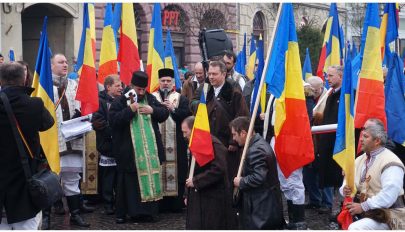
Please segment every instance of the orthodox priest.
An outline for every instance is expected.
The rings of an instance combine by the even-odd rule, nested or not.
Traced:
[[[148,83],[148,77],[146,73],[142,71],[138,71],[133,73],[130,86],[127,90],[127,93],[114,100],[109,112],[112,129],[113,147],[113,154],[116,160],[118,172],[117,181],[116,212],[116,223],[125,223],[128,214],[134,222],[155,222],[154,216],[158,214],[158,200],[162,199],[163,193],[161,173],[161,165],[165,160],[164,150],[159,130],[158,123],[164,122],[169,117],[169,111],[162,104],[158,102],[154,96],[146,92],[146,88]]]
[[[165,122],[159,124],[163,144],[165,151],[165,161],[162,166],[162,176],[163,192],[164,196],[163,200],[159,202],[159,206],[160,212],[181,212],[185,206],[183,200],[184,189],[187,172],[187,145],[182,135],[181,126],[182,121],[188,116],[192,114],[191,113],[188,107],[188,99],[173,90],[174,84],[174,70],[172,69],[165,68],[158,71],[159,83],[159,90],[151,94],[170,111],[170,115]]]

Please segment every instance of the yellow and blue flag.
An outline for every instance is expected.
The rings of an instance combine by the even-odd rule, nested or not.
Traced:
[[[189,148],[196,161],[200,167],[208,163],[214,159],[214,151],[210,131],[210,127],[209,123],[208,114],[204,92],[205,91],[201,91],[200,103],[199,103],[189,143]]]
[[[285,4],[281,3],[279,7],[282,7],[278,25],[276,25],[276,32],[266,72],[266,81],[270,93],[274,95],[276,99],[274,132],[275,130],[275,151],[277,160],[281,170],[287,179],[293,171],[306,165],[314,160],[314,154],[312,137],[309,120],[307,112],[304,92],[304,88],[302,82],[302,72],[293,9],[292,3]]]
[[[104,25],[102,36],[101,44],[100,57],[98,75],[98,82],[102,84],[104,83],[105,78],[109,75],[118,73],[117,54],[117,48],[115,36],[114,31],[112,27],[113,16],[112,7],[112,3],[107,3],[105,8]]]
[[[313,76],[312,73],[311,61],[310,59],[309,50],[310,49],[306,48],[306,54],[304,63],[302,71],[303,76],[302,76],[304,81],[306,81],[309,77]]]
[[[244,43],[242,49],[239,53],[237,57],[236,63],[235,66],[235,71],[243,75],[246,75],[246,56],[246,33],[244,33]]]
[[[381,54],[380,39],[380,21],[378,3],[368,3],[365,17],[361,42],[361,50],[360,55],[361,63],[361,67],[358,80],[355,108],[355,128],[362,128],[364,124],[369,118],[377,118],[381,120],[386,127],[385,102],[384,89]]]
[[[45,17],[42,29],[39,46],[35,69],[32,86],[35,90],[32,94],[33,97],[38,97],[42,99],[44,103],[45,108],[49,111],[55,122],[53,126],[48,130],[40,133],[41,144],[42,146],[49,165],[52,171],[59,173],[60,171],[59,147],[58,140],[58,132],[54,101],[53,84],[51,66],[51,56],[50,52],[48,39],[47,34],[47,17]]]
[[[176,56],[174,50],[170,32],[170,30],[168,30],[167,33],[165,49],[164,55],[165,57],[165,68],[169,68],[174,70],[174,72],[175,86],[176,90],[181,90],[182,86],[182,84],[180,78],[179,72],[177,64]]]
[[[248,60],[248,64],[246,72],[246,76],[251,80],[254,79],[255,75],[254,70],[255,70],[256,60],[256,47],[254,38],[253,33],[251,37],[250,51],[250,55]]]
[[[405,81],[405,77],[403,71],[404,66],[403,62],[399,56],[395,53],[391,54],[390,53],[386,53],[388,60],[389,68],[385,84],[385,98],[386,106],[385,110],[387,118],[388,137],[394,141],[405,146]]]
[[[162,27],[161,12],[161,8],[160,3],[154,3],[153,9],[152,20],[150,29],[148,50],[147,65],[147,73],[149,78],[148,85],[147,89],[149,93],[151,93],[157,90],[159,86],[158,75],[158,70],[164,68],[164,55],[163,40]]]
[[[353,194],[357,191],[354,183],[354,177],[355,173],[354,169],[355,163],[355,139],[354,116],[354,90],[352,87],[352,80],[351,57],[349,54],[345,63],[345,67],[343,76],[338,112],[338,124],[336,132],[336,137],[333,154],[333,158],[339,165],[345,173],[345,179],[348,186],[353,190]]]

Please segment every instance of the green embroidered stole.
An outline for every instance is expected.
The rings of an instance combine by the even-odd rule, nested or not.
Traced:
[[[133,146],[135,154],[135,162],[137,170],[137,173],[142,202],[156,201],[162,198],[163,194],[162,189],[161,174],[161,170],[156,142],[155,134],[152,125],[150,114],[140,114],[137,112],[135,117],[131,121],[130,128]],[[148,105],[146,97],[138,103],[140,106],[144,105]]]

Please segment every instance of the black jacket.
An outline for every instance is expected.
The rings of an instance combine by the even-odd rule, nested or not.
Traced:
[[[0,211],[4,206],[7,216],[7,220],[9,224],[14,223],[33,218],[40,210],[33,205],[28,192],[26,180],[22,166],[15,139],[2,100],[0,99],[0,196]],[[8,97],[15,116],[19,124],[23,134],[35,158],[35,159],[28,158],[32,173],[36,172],[36,160],[40,158],[40,142],[39,131],[44,131],[52,127],[54,120],[44,105],[43,101],[39,98],[29,96],[35,89],[24,87],[16,87],[5,87],[0,91],[5,93]],[[26,154],[29,154],[26,148]]]
[[[251,139],[244,164],[242,176],[239,187],[242,192],[242,196],[241,217],[243,229],[282,229],[284,223],[281,193],[277,172],[276,159],[273,151],[269,144],[259,135],[259,134],[255,134]]]
[[[136,169],[134,157],[134,153],[130,129],[130,123],[132,119],[136,114],[127,105],[125,95],[122,95],[114,100],[109,111],[109,122],[112,128],[113,154],[116,160],[118,171],[129,172],[136,172]],[[155,134],[159,157],[161,164],[165,159],[165,155],[158,124],[165,121],[169,116],[169,111],[160,103],[157,100],[153,95],[146,93],[145,98],[146,96],[149,106],[153,107],[153,112],[151,116],[153,129]]]
[[[92,119],[93,124],[98,121],[103,124],[103,128],[98,128],[94,126],[93,127],[96,132],[96,144],[98,152],[105,156],[112,157],[112,138],[111,127],[109,123],[109,118],[108,113],[112,103],[115,100],[104,90],[99,93],[99,110],[93,114]]]

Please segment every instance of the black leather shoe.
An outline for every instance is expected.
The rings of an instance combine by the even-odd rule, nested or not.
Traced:
[[[70,217],[70,221],[71,225],[76,225],[80,227],[90,227],[90,224],[85,222],[83,218],[78,214],[72,214]]]
[[[54,209],[54,213],[58,215],[65,215],[65,211],[64,206],[62,201],[58,201],[53,205]]]
[[[122,224],[126,223],[126,219],[124,218],[116,218],[116,224]]]
[[[110,204],[108,204],[104,206],[104,214],[109,215],[113,215],[115,212],[113,206]]]
[[[83,202],[81,202],[80,207],[81,214],[82,213],[89,213],[94,212],[95,208],[90,206],[88,206]]]

